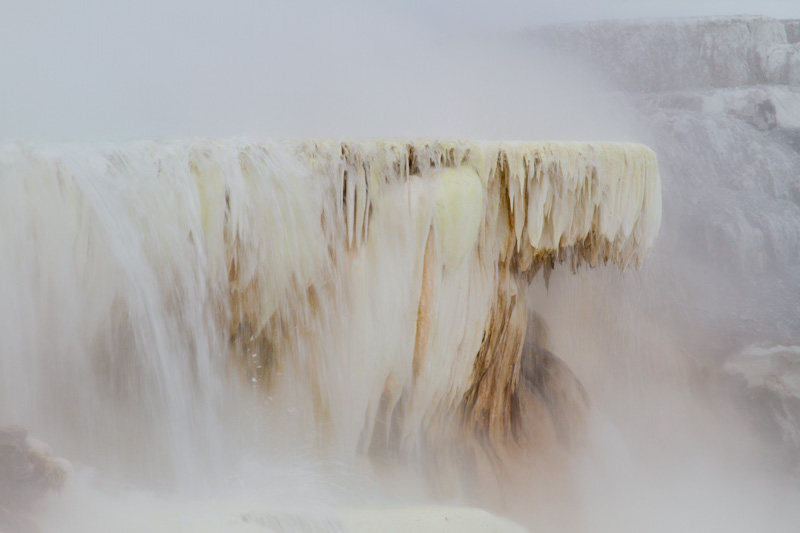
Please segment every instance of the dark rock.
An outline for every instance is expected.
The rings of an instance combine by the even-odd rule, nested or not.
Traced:
[[[604,72],[610,80],[627,91],[651,93],[687,89],[707,89],[767,84],[796,84],[800,78],[800,50],[796,42],[798,29],[794,22],[755,16],[603,21],[545,27],[532,32],[532,37],[560,50],[576,54]]]
[[[787,36],[787,42],[791,44],[800,42],[800,19],[794,19],[790,20],[781,20],[785,28]]]
[[[526,391],[543,407],[553,425],[558,444],[570,450],[583,441],[590,402],[586,390],[574,374],[564,362],[548,350],[532,343],[526,343],[522,354],[520,370],[520,382]]]
[[[785,346],[753,345],[728,358],[723,367],[729,378],[728,388],[743,406],[746,415],[758,433],[771,441],[778,459],[800,474],[800,346]]]
[[[777,126],[776,107],[772,100],[767,97],[759,97],[755,94],[751,94],[742,102],[735,106],[731,106],[728,110],[728,113],[741,119],[762,131],[772,130]]]
[[[50,491],[61,491],[72,469],[66,460],[54,457],[51,449],[44,442],[28,438],[26,429],[17,426],[0,426],[0,532],[5,533],[30,533],[39,531],[31,517],[32,506]]]

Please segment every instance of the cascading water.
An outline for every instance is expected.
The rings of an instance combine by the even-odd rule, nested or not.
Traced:
[[[631,268],[651,243],[659,217],[651,151],[630,145],[437,142],[266,142],[205,140],[95,144],[0,143],[0,530],[7,533],[8,453],[52,463],[38,436],[75,465],[64,491],[25,511],[47,532],[519,530],[501,514],[534,531],[793,531],[798,521],[799,292],[800,162],[799,22],[755,17],[610,22],[530,30],[552,21],[556,4],[513,6],[425,3],[335,5],[143,0],[126,9],[88,0],[82,7],[19,3],[0,15],[1,135],[13,139],[120,139],[243,134],[267,138],[388,135],[512,139],[637,140],[657,152],[665,197],[660,237],[640,269]],[[598,3],[563,20],[613,14]],[[68,469],[55,460],[53,487]]]
[[[529,322],[524,293],[529,279],[541,268],[547,276],[555,263],[639,262],[652,244],[660,223],[660,185],[654,153],[640,145],[569,143],[489,143],[410,141],[264,143],[201,140],[185,142],[43,147],[18,143],[4,145],[0,158],[3,316],[17,318],[3,323],[0,368],[0,418],[21,423],[59,445],[59,453],[124,481],[155,489],[204,494],[229,482],[231,473],[275,460],[311,465],[322,483],[360,485],[382,479],[402,479],[407,468],[423,493],[479,503],[517,475],[514,471],[573,437],[586,397],[568,369],[546,350],[523,347]]]

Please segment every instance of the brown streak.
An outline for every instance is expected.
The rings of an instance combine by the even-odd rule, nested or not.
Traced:
[[[427,349],[433,303],[434,277],[434,233],[430,231],[427,239],[424,256],[421,291],[417,316],[415,341],[412,368],[413,376],[415,380],[419,377],[425,360]]]

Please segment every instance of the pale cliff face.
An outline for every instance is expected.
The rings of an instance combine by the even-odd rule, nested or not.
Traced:
[[[642,126],[649,130],[648,140],[660,156],[664,175],[664,228],[656,262],[669,270],[668,276],[678,278],[703,311],[685,323],[684,331],[699,323],[710,329],[727,331],[725,335],[699,340],[701,351],[725,354],[766,337],[791,344],[800,312],[795,303],[800,297],[800,245],[795,237],[800,231],[800,86],[800,46],[797,21],[751,16],[686,19],[611,21],[543,28],[527,34],[537,43],[543,43],[586,60],[586,69],[594,69],[626,95],[638,112]],[[670,296],[676,308],[687,305]]]
[[[750,85],[800,85],[800,45],[796,36],[796,22],[754,16],[740,17],[593,22],[585,24],[556,26],[544,30],[539,34],[584,57],[590,58],[593,64],[601,69],[621,87],[629,91],[649,93],[693,89],[709,89]]]

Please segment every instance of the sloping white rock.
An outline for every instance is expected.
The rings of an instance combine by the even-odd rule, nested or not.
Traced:
[[[653,20],[608,21],[556,26],[535,31],[533,35],[584,57],[627,90],[641,92],[671,91],[681,89],[701,89],[764,84],[796,85],[800,83],[800,43],[788,41],[785,23],[774,18],[755,16],[719,17]],[[790,33],[794,41],[794,25]]]

